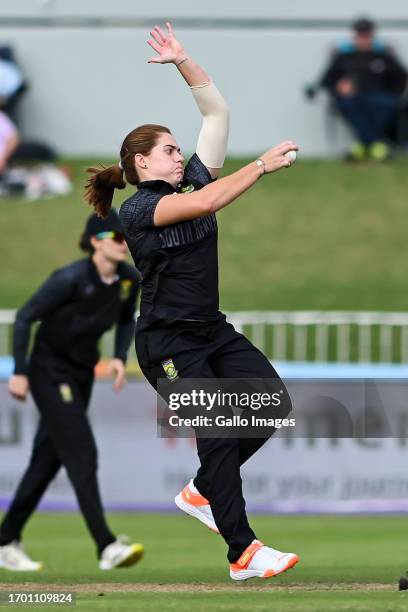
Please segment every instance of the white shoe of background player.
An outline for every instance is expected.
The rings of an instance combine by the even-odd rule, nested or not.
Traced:
[[[3,568],[14,571],[38,571],[43,569],[43,563],[34,561],[27,555],[21,542],[17,541],[13,541],[7,545],[0,546],[0,568]]]
[[[99,568],[102,570],[108,570],[116,568],[127,567],[132,565],[138,562],[144,553],[144,547],[141,543],[128,544],[126,536],[119,536],[117,540],[106,547],[102,552],[99,563]]]

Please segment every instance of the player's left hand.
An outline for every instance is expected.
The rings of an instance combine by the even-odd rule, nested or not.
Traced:
[[[125,377],[126,371],[124,362],[120,359],[114,358],[109,362],[108,367],[108,374],[115,377],[113,388],[116,392],[117,391],[121,390],[124,386],[126,382],[126,378]]]
[[[160,27],[156,25],[150,33],[152,38],[146,42],[157,52],[158,56],[149,59],[147,63],[158,63],[162,64],[169,63],[173,63],[177,64],[187,56],[181,43],[176,38],[170,23],[166,21],[167,33],[164,33]]]

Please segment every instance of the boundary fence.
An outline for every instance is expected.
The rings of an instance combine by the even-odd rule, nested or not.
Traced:
[[[293,361],[359,363],[408,363],[408,313],[400,312],[318,311],[243,311],[241,312],[227,312],[227,318],[239,332],[244,333],[268,358],[278,361]],[[15,316],[15,310],[0,310],[0,355],[10,355],[12,351],[12,327]],[[113,331],[109,331],[101,341],[101,355],[106,357],[112,355]]]

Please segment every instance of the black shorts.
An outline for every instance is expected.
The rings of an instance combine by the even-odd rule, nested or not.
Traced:
[[[167,376],[163,364],[171,360],[181,378],[277,378],[278,374],[265,356],[244,336],[236,331],[232,325],[224,320],[214,322],[196,322],[182,321],[173,323],[165,327],[159,327],[141,331],[136,333],[136,351],[140,366],[144,374],[151,384],[156,388],[156,380]]]
[[[275,385],[284,390],[281,407],[283,418],[291,411],[291,402],[286,389],[278,374],[264,354],[230,324],[223,320],[213,322],[194,322],[180,321],[164,327],[141,331],[136,334],[136,351],[141,369],[150,384],[157,390],[158,380],[174,376],[181,379],[274,379]]]

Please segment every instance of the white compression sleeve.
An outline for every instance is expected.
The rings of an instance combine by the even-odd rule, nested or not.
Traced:
[[[205,166],[209,168],[222,168],[225,159],[229,128],[229,110],[227,104],[213,82],[209,82],[199,86],[192,86],[191,90],[200,111],[203,117],[203,121],[197,144],[196,151],[198,156]]]

